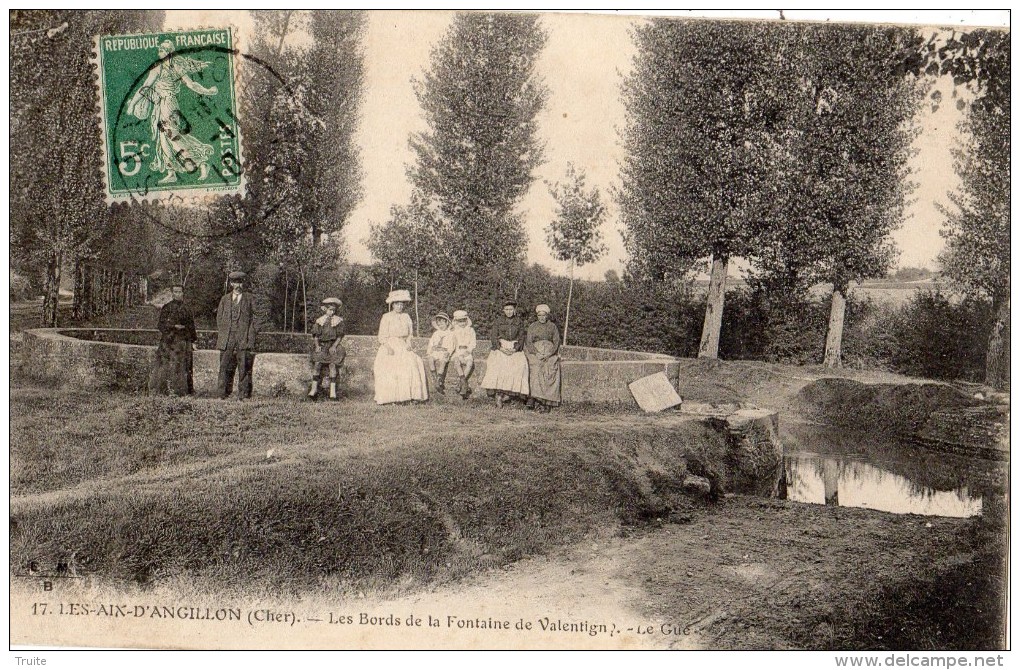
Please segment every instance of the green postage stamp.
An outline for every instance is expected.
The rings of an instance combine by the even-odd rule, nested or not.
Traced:
[[[105,184],[107,201],[156,200],[227,194],[243,194],[244,182],[236,83],[234,36],[230,28],[97,37],[97,51]]]

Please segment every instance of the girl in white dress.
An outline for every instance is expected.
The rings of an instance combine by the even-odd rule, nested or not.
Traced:
[[[378,338],[381,345],[374,362],[375,399],[378,404],[413,401],[424,401],[428,399],[428,394],[425,370],[422,359],[409,348],[413,334],[413,325],[410,317],[404,310],[411,297],[407,290],[391,291],[386,301],[391,310],[381,318]]]

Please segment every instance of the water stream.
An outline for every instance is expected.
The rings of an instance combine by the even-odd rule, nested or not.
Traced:
[[[782,429],[782,438],[786,451],[785,460],[786,498],[795,501],[880,510],[889,512],[954,517],[968,517],[982,514],[986,504],[998,505],[1005,491],[1006,469],[1003,463],[937,453],[908,443],[882,436],[832,427],[788,422]]]

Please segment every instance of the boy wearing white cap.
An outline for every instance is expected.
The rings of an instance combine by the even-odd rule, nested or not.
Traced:
[[[463,310],[455,310],[453,317],[453,332],[455,343],[455,349],[451,359],[454,369],[458,375],[458,387],[457,391],[464,400],[471,396],[471,391],[468,380],[474,368],[474,352],[477,342],[476,333],[467,312]]]

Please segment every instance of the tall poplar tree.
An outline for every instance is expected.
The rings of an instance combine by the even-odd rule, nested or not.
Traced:
[[[774,210],[768,206],[778,187],[773,168],[779,135],[784,129],[783,99],[791,83],[784,80],[783,41],[787,32],[785,26],[763,22],[684,21],[657,19],[635,30],[637,53],[632,71],[622,86],[628,116],[622,139],[626,152],[622,167],[622,187],[618,193],[631,274],[660,281],[683,278],[702,260],[711,258],[711,276],[699,355],[714,358],[718,353],[727,269],[730,259],[750,256],[770,222],[766,216]]]
[[[543,145],[537,135],[537,116],[548,94],[535,69],[546,38],[536,14],[458,13],[447,33],[432,53],[431,68],[416,84],[416,93],[429,129],[411,136],[410,145],[416,158],[408,173],[413,185],[443,220],[448,236],[442,241],[456,261],[446,270],[452,279],[475,275],[491,266],[506,267],[522,262],[526,251],[526,234],[516,208],[534,180],[533,170],[543,161]]]
[[[102,142],[97,108],[95,70],[92,61],[95,36],[155,30],[164,22],[162,11],[97,10],[93,11],[52,10],[36,11],[15,10],[11,15],[11,253],[23,268],[40,271],[44,276],[43,324],[56,326],[59,291],[63,267],[94,258],[102,247],[111,214],[105,202],[98,152]]]
[[[951,36],[941,52],[940,73],[953,75],[955,83],[967,85],[975,95],[962,126],[967,138],[956,154],[955,168],[961,179],[960,190],[949,195],[956,210],[946,209],[946,224],[943,230],[948,245],[940,258],[945,273],[970,293],[991,299],[995,317],[991,328],[986,364],[986,383],[1000,390],[1008,390],[1010,385],[1010,163],[1010,34],[1004,31],[976,30]]]
[[[776,153],[780,190],[770,204],[774,212],[770,216],[784,224],[770,229],[752,257],[766,284],[788,291],[823,282],[833,285],[824,359],[826,367],[839,367],[847,295],[851,283],[886,273],[896,256],[889,234],[902,223],[908,195],[913,185],[909,180],[910,147],[918,130],[910,124],[922,98],[924,84],[916,75],[903,73],[903,64],[919,41],[913,29],[842,24],[793,25],[788,62],[798,84],[785,95],[789,124],[787,151]]]

